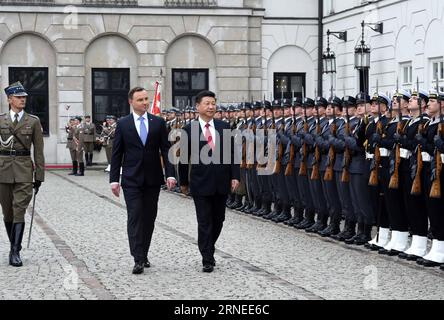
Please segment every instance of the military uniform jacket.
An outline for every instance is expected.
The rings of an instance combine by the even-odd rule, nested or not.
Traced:
[[[331,119],[327,121],[327,122],[322,129],[321,133],[320,135],[316,137],[316,144],[319,145],[321,152],[322,157],[321,158],[320,169],[321,171],[325,171],[328,164],[328,159],[329,161],[328,155],[330,147],[329,139],[333,137],[332,131],[333,127],[333,125],[339,126],[341,121],[343,121],[342,119],[338,118],[336,119]]]
[[[303,150],[302,146],[304,145],[304,133],[305,135],[304,128],[305,120],[303,119],[299,123],[297,127],[296,134],[292,135],[291,138],[291,142],[295,147],[295,149],[297,152],[295,156],[295,165],[294,163],[295,168],[299,168],[302,160],[302,154]],[[309,129],[313,124],[316,120],[312,117],[310,117],[307,121],[307,125]],[[307,147],[307,152],[309,151]],[[307,153],[307,157],[308,159],[308,155]]]
[[[66,130],[68,135],[67,136],[67,145],[66,147],[71,150],[75,150],[76,149],[76,145],[73,140],[75,131],[75,127],[71,126],[68,126]]]
[[[108,147],[112,147],[113,141],[115,136],[116,124],[115,122],[112,126],[108,126],[104,127],[101,134],[101,138],[103,141],[103,146]]]
[[[88,123],[84,123],[81,125],[80,140],[84,143],[91,143],[95,142],[96,132],[95,125],[92,123],[86,124]]]
[[[332,136],[329,138],[329,142],[330,146],[333,146],[335,153],[335,161],[333,169],[337,172],[342,172],[344,164],[344,154],[346,147],[344,138],[347,136],[346,127],[346,120],[341,118],[342,119],[337,119],[337,128],[336,137]],[[360,122],[359,118],[351,117],[349,121],[349,136]],[[352,155],[352,151],[350,149],[350,155]]]
[[[315,119],[314,123],[309,127],[309,132],[311,136],[312,137],[308,139],[307,134],[305,137],[305,143],[306,141],[308,147],[307,168],[312,168],[314,163],[315,153],[316,148],[317,144],[316,139],[318,135],[317,132],[317,125],[318,119]],[[324,117],[320,119],[320,128],[321,136],[324,131],[326,126],[328,126],[328,122],[327,118]],[[322,155],[322,150],[321,153],[321,157],[319,165],[320,170],[323,159],[326,157]]]
[[[19,151],[30,151],[33,145],[33,154],[34,164],[30,156],[20,156],[0,155],[0,183],[32,183],[34,177],[35,180],[44,181],[44,144],[41,124],[39,118],[25,112],[14,129],[13,124],[9,112],[0,115],[0,135],[2,140],[6,142],[14,133],[12,150]],[[10,151],[12,148],[7,148],[0,143],[0,151]]]
[[[351,123],[350,128],[351,133],[350,137],[353,142],[351,145],[345,145],[349,148],[351,155],[351,161],[348,169],[351,174],[363,174],[368,171],[368,165],[366,161],[365,150],[365,134],[366,124],[363,119],[356,118],[356,124],[353,130],[353,127]]]

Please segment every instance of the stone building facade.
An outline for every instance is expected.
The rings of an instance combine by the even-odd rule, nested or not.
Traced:
[[[130,111],[125,97],[129,87],[140,86],[146,87],[152,95],[156,81],[162,80],[163,107],[184,107],[193,103],[193,95],[201,89],[209,89],[216,92],[221,103],[241,102],[246,100],[298,95],[314,96],[320,90],[327,96],[332,83],[338,94],[355,94],[359,89],[359,75],[354,68],[353,51],[360,38],[360,22],[364,19],[370,22],[384,22],[384,34],[378,34],[366,28],[366,40],[372,48],[372,64],[369,77],[370,89],[378,78],[382,90],[389,91],[394,87],[397,76],[407,70],[407,80],[416,79],[417,74],[422,84],[430,83],[430,68],[440,68],[444,50],[442,42],[436,40],[442,33],[443,2],[436,0],[387,0],[373,1],[351,0],[113,0],[1,0],[0,5],[0,85],[5,88],[10,81],[21,79],[31,92],[30,110],[41,117],[45,130],[45,151],[48,163],[69,163],[69,154],[65,148],[66,136],[64,128],[69,116],[91,114],[98,124],[107,113],[122,115]],[[347,43],[330,37],[331,46],[337,56],[337,73],[332,76],[322,75],[321,58],[327,42],[326,33],[328,29],[348,32]],[[6,98],[3,94],[0,101],[0,113],[8,110]],[[403,81],[402,86],[410,87],[411,83]]]

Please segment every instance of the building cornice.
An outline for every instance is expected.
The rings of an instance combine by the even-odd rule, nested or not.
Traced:
[[[131,7],[98,7],[79,5],[71,5],[71,7],[75,7],[78,14],[92,14],[145,15],[167,15],[172,16],[176,15],[187,16],[245,16],[251,17],[252,16],[262,17],[266,14],[264,9],[248,8],[230,8],[226,7],[196,8],[192,9],[188,8],[152,7],[145,6]],[[39,13],[62,14],[72,13],[72,11],[67,12],[66,9],[69,6],[53,5],[23,5],[18,8],[18,6],[6,5],[0,5],[0,12],[7,12],[16,13],[19,11],[22,13]]]

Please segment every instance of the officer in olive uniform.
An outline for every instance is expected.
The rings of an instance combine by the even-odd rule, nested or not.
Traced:
[[[106,119],[106,126],[104,126],[100,137],[100,142],[101,140],[102,145],[105,149],[107,160],[108,166],[105,170],[105,172],[110,172],[111,160],[113,143],[117,124],[116,123],[116,117],[114,116],[107,116]]]
[[[72,162],[72,172],[68,175],[73,175],[77,174],[78,170],[78,164],[76,156],[76,145],[74,142],[75,125],[76,121],[75,117],[72,117],[69,121],[68,125],[65,128],[65,129],[67,133],[67,144],[66,148],[69,150]]]
[[[76,157],[79,168],[78,173],[74,174],[76,176],[84,176],[85,165],[83,157],[84,153],[84,143],[83,130],[83,126],[81,125],[82,119],[82,117],[78,116],[77,115],[76,119],[74,135],[74,141],[76,148]]]
[[[94,149],[94,144],[96,137],[96,129],[95,124],[91,122],[91,118],[88,114],[86,117],[85,115],[85,121],[82,126],[83,134],[81,135],[84,147],[85,157],[86,162],[85,160],[87,166],[92,166],[93,153]]]
[[[5,89],[11,111],[0,115],[0,199],[5,225],[11,246],[9,258],[9,264],[16,267],[23,266],[20,256],[21,246],[25,225],[25,217],[26,210],[32,198],[33,186],[36,194],[41,184],[44,180],[44,149],[42,129],[39,118],[29,114],[24,111],[27,93],[20,82],[16,82]],[[33,161],[31,157],[31,147],[33,147]]]

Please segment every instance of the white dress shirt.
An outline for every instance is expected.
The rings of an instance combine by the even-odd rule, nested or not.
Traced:
[[[10,112],[10,116],[13,123],[15,120],[15,114],[16,114],[11,108]],[[19,123],[24,114],[24,111],[23,110],[19,112],[18,115],[18,121]]]
[[[209,128],[212,138],[212,140],[215,146],[216,146],[217,142],[216,138],[216,130],[214,125],[214,121],[213,119],[208,122],[210,124]],[[206,127],[207,122],[206,122],[199,117],[199,121],[204,137],[205,135],[206,129],[205,125]]]

